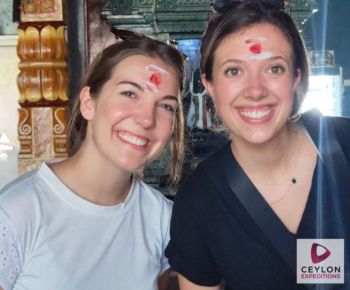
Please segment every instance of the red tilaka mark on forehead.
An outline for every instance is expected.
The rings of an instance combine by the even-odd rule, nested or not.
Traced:
[[[250,51],[255,54],[260,54],[262,51],[262,47],[260,43],[254,40],[250,39],[246,39],[245,42],[247,44],[252,44],[249,48]]]
[[[150,80],[149,78],[150,82],[154,84],[158,87],[160,84],[161,83],[160,78],[160,73],[153,73],[150,78]]]
[[[252,53],[256,54],[260,54],[262,52],[262,48],[260,43],[256,43],[252,45],[252,47],[251,45],[249,49]]]

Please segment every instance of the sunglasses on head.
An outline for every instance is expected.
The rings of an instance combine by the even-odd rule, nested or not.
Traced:
[[[283,0],[264,0],[256,1],[258,0],[253,1],[245,0],[216,0],[215,2],[211,4],[211,5],[216,12],[220,13],[224,13],[238,6],[244,2],[251,3],[259,3],[263,5],[265,7],[271,9],[284,10],[285,5]]]

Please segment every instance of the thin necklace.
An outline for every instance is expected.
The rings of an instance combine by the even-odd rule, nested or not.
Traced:
[[[288,185],[288,187],[284,193],[284,194],[277,198],[278,199],[272,200],[266,199],[267,203],[273,205],[271,204],[275,204],[281,201],[286,197],[287,197],[287,196],[290,191],[293,184],[291,181]]]
[[[280,183],[273,185],[276,186],[286,184],[288,181],[288,186],[285,192],[275,200],[270,201],[266,200],[269,204],[273,204],[277,203],[282,200],[287,196],[290,191],[292,187],[292,185],[294,185],[297,183],[296,174],[297,169],[299,161],[299,157],[300,153],[299,151],[300,147],[300,133],[297,132],[298,136],[297,137],[296,156],[296,158],[294,170],[292,177]]]

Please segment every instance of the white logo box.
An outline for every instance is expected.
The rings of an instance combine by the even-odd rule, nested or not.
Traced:
[[[344,284],[344,239],[297,239],[297,284]]]

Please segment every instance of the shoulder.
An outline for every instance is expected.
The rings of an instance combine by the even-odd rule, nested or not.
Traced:
[[[349,118],[341,117],[330,117],[326,118],[329,124],[330,128],[334,133],[335,137],[338,141],[338,142],[344,153],[348,161],[350,161],[350,120]]]
[[[309,126],[311,130],[316,128],[320,130],[323,125],[323,127],[325,126],[329,127],[334,130],[341,131],[345,133],[349,133],[350,123],[350,119],[346,117],[338,117],[324,116],[316,109],[314,109],[309,111],[302,114],[301,117],[301,122],[309,128]]]
[[[14,222],[14,223],[19,225],[28,223],[31,216],[34,220],[41,212],[43,203],[45,203],[44,199],[49,195],[48,193],[53,190],[49,187],[48,175],[47,177],[49,169],[45,163],[40,169],[32,171],[18,178],[4,187],[0,194],[0,206]]]
[[[327,138],[329,134],[332,134],[338,141],[340,145],[346,154],[350,156],[350,119],[345,117],[336,117],[324,116],[317,110],[312,110],[303,114],[301,118],[301,121],[317,145],[317,142],[323,137]]]
[[[213,153],[198,165],[197,167],[181,184],[175,198],[175,207],[179,207],[182,205],[187,208],[192,208],[194,209],[202,206],[207,207],[211,202],[213,193],[215,195],[218,190],[220,190],[226,179],[225,170],[226,166],[231,166],[232,154],[230,148],[230,143],[228,143]]]
[[[182,182],[180,189],[183,188],[203,189],[205,185],[216,183],[220,183],[220,180],[225,177],[223,173],[226,165],[231,162],[232,156],[230,146],[230,142],[228,142],[218,150],[214,152],[201,162],[199,164],[195,170]],[[198,185],[203,185],[199,188]]]
[[[139,178],[135,177],[135,179],[134,190],[138,190],[141,203],[142,206],[147,208],[151,208],[154,210],[159,209],[163,211],[170,212],[172,208],[172,204],[173,202],[165,197],[162,193],[151,186],[147,184]]]
[[[5,186],[0,192],[0,206],[3,208],[11,207],[11,205],[26,203],[32,196],[36,194],[36,185],[38,181],[38,170],[34,170],[16,179],[10,183]]]

